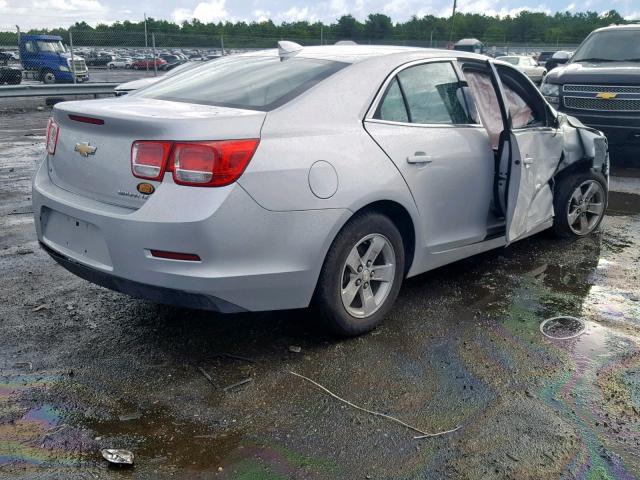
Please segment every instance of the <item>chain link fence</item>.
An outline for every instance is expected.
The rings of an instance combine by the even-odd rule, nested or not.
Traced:
[[[145,77],[165,74],[183,63],[205,61],[222,56],[259,49],[274,48],[282,38],[266,35],[247,36],[218,34],[198,35],[177,31],[172,33],[148,31],[109,30],[105,31],[89,28],[73,28],[48,31],[44,38],[33,32],[24,33],[15,27],[0,25],[0,64],[27,71],[22,82],[98,82],[121,83]],[[574,50],[577,44],[529,44],[510,42],[506,39],[502,42],[485,42],[486,54],[517,54],[536,55],[543,51]],[[363,38],[350,38],[358,44],[374,44],[442,48],[451,47],[449,40],[434,37],[433,32],[426,32],[422,38],[411,39],[394,37],[381,39]],[[317,36],[287,37],[286,39],[305,46],[333,44],[343,39],[321,33]],[[58,66],[50,64],[57,58]]]

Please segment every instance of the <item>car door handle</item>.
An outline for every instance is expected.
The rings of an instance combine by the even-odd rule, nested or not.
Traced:
[[[533,164],[534,160],[533,158],[527,155],[526,155],[523,161],[524,165],[529,165]]]
[[[414,164],[427,164],[432,162],[433,160],[432,156],[425,154],[427,153],[421,152],[415,152],[415,154],[407,157],[407,163]]]

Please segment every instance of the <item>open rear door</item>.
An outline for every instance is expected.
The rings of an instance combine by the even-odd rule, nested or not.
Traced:
[[[562,153],[562,134],[555,128],[537,125],[514,128],[510,107],[504,87],[495,65],[490,61],[486,61],[491,71],[492,83],[496,89],[504,124],[505,132],[501,137],[501,141],[506,143],[501,147],[505,153],[498,172],[499,176],[506,177],[506,182],[501,182],[500,195],[504,195],[506,231],[506,241],[510,243],[549,226],[554,214],[553,209],[553,195],[550,185],[550,181],[555,172]]]

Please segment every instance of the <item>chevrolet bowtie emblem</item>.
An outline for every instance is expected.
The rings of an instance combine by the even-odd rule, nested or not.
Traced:
[[[92,146],[87,142],[80,142],[82,143],[77,143],[75,146],[74,151],[78,152],[82,157],[87,157],[90,155],[96,154],[95,153],[98,147]]]
[[[601,92],[596,95],[596,98],[600,99],[609,100],[613,99],[617,97],[617,94],[612,92]]]

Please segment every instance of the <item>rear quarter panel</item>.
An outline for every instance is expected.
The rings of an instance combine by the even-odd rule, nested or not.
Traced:
[[[262,129],[260,145],[247,169],[239,180],[240,184],[263,208],[274,211],[286,211],[324,209],[347,209],[353,213],[375,201],[388,200],[400,204],[408,211],[413,220],[416,236],[416,245],[422,242],[419,216],[410,190],[394,164],[363,128],[363,119],[378,90],[388,74],[403,60],[387,58],[369,60],[347,67],[288,104],[268,114]],[[320,160],[331,163],[337,175],[337,191],[328,198],[320,198],[311,191],[308,175],[313,164]]]
[[[258,203],[268,210],[298,210],[336,208],[345,208],[355,211],[373,201],[392,200],[399,202],[410,212],[416,208],[410,191],[394,164],[368,134],[363,125],[364,116],[380,86],[399,61],[384,57],[369,60],[347,67],[277,110],[268,113],[262,129],[260,146],[239,182]],[[309,185],[309,171],[312,165],[321,159],[334,166],[338,179],[337,191],[331,197],[323,199],[314,195]]]

